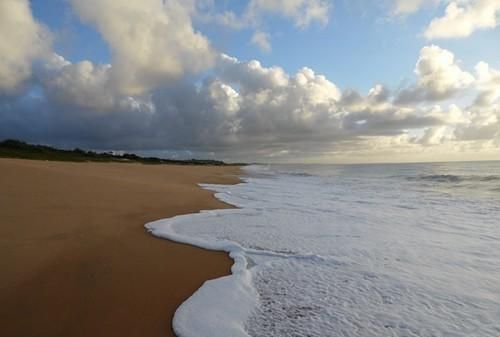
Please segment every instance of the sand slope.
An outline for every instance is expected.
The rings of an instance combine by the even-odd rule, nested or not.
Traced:
[[[212,196],[210,192],[199,189],[195,183],[237,183],[238,167],[150,166],[131,164],[71,163],[0,159],[0,336],[18,337],[52,337],[173,336],[170,325],[171,318],[177,306],[200,286],[207,279],[218,277],[229,272],[231,261],[224,253],[211,252],[154,238],[145,232],[143,224],[156,219],[206,209],[227,207]]]

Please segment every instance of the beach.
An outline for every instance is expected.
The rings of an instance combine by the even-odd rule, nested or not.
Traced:
[[[207,280],[229,274],[232,262],[226,253],[209,251],[156,238],[145,231],[144,224],[153,220],[210,209],[230,207],[215,199],[212,192],[198,188],[197,183],[215,183],[230,184],[238,182],[239,167],[152,165],[109,163],[79,163],[0,159],[0,335],[12,337],[20,336],[57,337],[141,336],[148,337],[173,336],[171,321],[176,308]]]

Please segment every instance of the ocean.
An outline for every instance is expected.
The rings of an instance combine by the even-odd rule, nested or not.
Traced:
[[[214,210],[157,221],[146,225],[151,234],[209,249],[227,251],[235,261],[231,275],[207,282],[177,310],[173,321],[174,329],[180,337],[298,336],[397,337],[436,337],[441,336],[500,337],[500,162],[471,162],[465,163],[347,165],[257,165],[244,168],[243,183],[236,185],[201,185],[206,189],[216,192],[216,197],[239,208],[226,210]]]

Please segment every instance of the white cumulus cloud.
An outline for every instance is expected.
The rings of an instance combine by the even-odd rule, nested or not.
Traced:
[[[215,55],[208,40],[200,33],[194,30],[191,20],[192,4],[176,0],[148,0],[138,1],[116,0],[71,0],[75,9],[84,21],[94,25],[110,46],[113,60],[113,66],[111,75],[114,85],[126,94],[140,94],[155,87],[163,82],[179,79],[186,73],[194,73],[207,69],[212,65]]]
[[[0,92],[12,92],[19,88],[22,83],[31,76],[32,66],[32,62],[38,57],[44,56],[48,53],[50,44],[50,37],[48,31],[33,18],[28,0],[1,0],[0,6]]]
[[[421,49],[419,58],[416,65],[415,72],[417,76],[417,81],[416,85],[400,92],[397,101],[401,103],[406,103],[426,101],[436,101],[448,99],[452,97],[457,93],[470,87],[474,82],[474,76],[470,73],[461,69],[453,53],[435,45],[426,46]]]
[[[468,0],[464,1],[455,1],[450,3],[446,8],[444,16],[432,20],[425,32],[425,38],[430,39],[459,38],[468,37],[477,30],[492,29],[498,26],[499,22],[500,6],[500,1],[496,0]]]

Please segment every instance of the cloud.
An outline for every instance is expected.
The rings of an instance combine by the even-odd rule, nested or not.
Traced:
[[[427,5],[437,4],[443,0],[392,0],[393,4],[392,10],[394,15],[406,15],[414,13],[421,9],[423,7]]]
[[[469,143],[469,146],[480,146],[475,150],[496,149],[500,143],[500,71],[490,68],[488,64],[484,62],[479,62],[475,68],[475,78],[473,83],[470,87],[471,92],[475,93],[476,97],[470,105],[462,108],[454,104],[445,109],[438,105],[434,106],[428,114],[443,121],[443,125],[438,127],[426,128],[422,137],[416,140],[416,142],[424,145],[435,145],[450,142],[461,144]]]
[[[435,147],[462,140],[473,141],[490,141],[498,138],[498,109],[494,111],[470,107],[467,112],[454,105],[445,110],[438,106],[419,108],[392,102],[394,97],[385,86],[377,84],[365,95],[353,90],[341,90],[324,76],[304,67],[291,76],[279,67],[266,67],[256,60],[244,61],[221,54],[211,75],[198,86],[186,80],[165,83],[146,94],[133,96],[123,94],[109,86],[113,65],[96,65],[87,61],[71,63],[56,54],[42,67],[35,68],[35,86],[41,86],[44,94],[36,97],[26,94],[0,103],[0,135],[66,145],[132,150],[165,149],[198,153],[214,153],[234,159],[285,160],[294,156],[309,156],[317,158],[334,154],[338,156],[369,154],[369,148],[377,153],[405,151],[418,151],[418,146]],[[482,64],[476,68],[480,82],[488,91],[496,80],[496,71]],[[412,130],[424,130],[418,139],[407,134]]]
[[[477,81],[476,85],[479,93],[474,103],[475,106],[489,106],[495,103],[500,97],[500,71],[490,68],[486,62],[480,62],[475,66]]]
[[[433,19],[427,28],[424,35],[428,39],[462,38],[469,36],[477,30],[492,29],[498,26],[499,22],[500,4],[499,0],[468,0],[459,2],[458,1],[452,2],[447,6],[444,16]]]
[[[396,0],[392,0],[392,14],[398,16],[404,16],[415,13],[427,6],[437,5],[441,4],[446,5],[444,14],[440,17],[434,18],[425,29],[423,36],[429,40],[441,39],[460,38],[468,37],[478,30],[494,29],[499,25],[500,3],[496,0]]]
[[[197,17],[206,22],[214,22],[220,25],[233,29],[250,29],[255,30],[250,41],[259,47],[263,52],[270,52],[272,48],[269,34],[263,30],[263,22],[266,16],[278,16],[283,17],[293,22],[297,28],[304,29],[314,23],[324,26],[328,24],[331,10],[333,7],[331,0],[250,0],[240,14],[233,11],[224,11],[220,13],[215,12],[207,15],[206,11],[202,13],[197,12]]]
[[[46,94],[50,100],[56,101],[62,104],[68,104],[91,110],[101,111],[105,111],[109,109],[114,105],[115,97],[110,85],[110,75],[112,66],[108,64],[104,65],[95,65],[89,61],[83,61],[73,64],[67,61],[61,56],[54,54],[51,58],[51,60],[38,70],[37,77],[45,90]]]
[[[246,62],[240,62],[237,58],[231,57],[225,54],[221,54],[216,64],[215,70],[218,76],[222,78],[224,81],[238,85],[241,89],[241,91],[257,91],[276,87],[287,86],[289,82],[289,77],[282,68],[276,66],[270,67],[263,67],[259,61],[253,60]]]
[[[145,150],[158,149],[188,150],[198,152],[226,153],[234,158],[237,153],[255,157],[285,156],[340,149],[373,137],[398,137],[409,129],[440,125],[443,120],[428,112],[393,105],[390,101],[390,92],[384,87],[378,84],[365,96],[353,91],[343,92],[324,76],[304,67],[291,76],[280,67],[264,67],[257,61],[243,61],[221,54],[211,77],[206,78],[199,87],[187,81],[167,83],[152,90],[150,94],[128,96],[113,90],[109,83],[113,65],[96,65],[87,61],[71,63],[54,54],[50,62],[37,70],[35,86],[41,86],[44,94],[34,98],[28,94],[4,102],[0,107],[1,135],[60,144],[102,148]]]
[[[0,92],[12,93],[18,89],[31,75],[32,63],[36,58],[44,56],[49,50],[50,42],[50,36],[47,30],[33,18],[28,0],[1,0],[0,6]]]
[[[446,141],[449,137],[448,132],[449,130],[447,126],[437,126],[439,127],[434,127],[428,128],[424,131],[424,135],[420,138],[418,140],[419,143],[425,145],[437,145],[441,144]]]
[[[271,46],[269,33],[268,35],[267,33],[260,31],[256,31],[253,35],[251,41],[251,42],[257,46],[264,52],[270,52],[272,48]]]
[[[479,62],[476,66],[476,84],[477,96],[473,103],[466,108],[468,119],[462,123],[456,128],[455,133],[456,138],[460,140],[495,140],[500,143],[500,71],[490,68],[488,64],[484,62]]]
[[[449,51],[434,45],[423,47],[417,62],[415,72],[418,77],[418,85],[425,90],[426,97],[430,99],[443,99],[449,97],[458,91],[466,88],[471,85],[474,80],[473,76],[469,73],[462,70],[455,59],[454,54]]]
[[[133,95],[141,94],[167,81],[177,80],[187,73],[195,73],[209,68],[213,63],[215,55],[207,38],[193,28],[190,15],[192,8],[190,2],[183,2],[175,0],[146,0],[142,1],[110,0],[70,0],[74,8],[83,20],[95,26],[111,48],[113,63],[110,76],[112,84],[122,93]]]
[[[297,27],[304,28],[314,22],[316,22],[322,25],[326,25],[329,20],[329,12],[332,6],[329,0],[251,0],[246,10],[245,17],[252,21],[259,20],[261,16],[267,13],[272,14],[278,14],[283,16],[292,20]]]
[[[401,91],[396,99],[397,103],[404,104],[416,103],[426,101],[436,101],[449,99],[459,92],[468,88],[474,83],[474,76],[468,72],[462,70],[456,60],[454,54],[449,51],[434,45],[422,47],[416,66],[415,71],[417,78],[417,84]]]
[[[315,74],[312,70],[304,68],[291,77],[278,67],[265,68],[257,61],[242,62],[234,58],[222,55],[215,70],[215,77],[207,79],[198,90],[186,86],[183,92],[172,97],[169,93],[170,89],[157,91],[153,97],[158,114],[170,116],[169,120],[181,134],[175,139],[192,142],[191,146],[202,146],[224,147],[236,145],[240,147],[258,147],[265,144],[272,147],[279,143],[288,141],[295,142],[307,135],[313,138],[321,136],[314,133],[322,121],[332,125],[337,123],[335,103],[340,97],[340,90],[323,76]]]
[[[500,106],[497,104],[487,107],[471,107],[469,113],[470,118],[467,122],[457,126],[454,131],[457,140],[466,141],[489,141],[493,140],[498,143],[500,140]]]
[[[82,18],[95,25],[111,46],[113,57],[112,64],[98,64],[88,61],[70,62],[59,55],[46,52],[42,60],[31,67],[34,58],[29,59],[29,77],[23,77],[24,88],[12,94],[0,96],[0,136],[21,138],[32,141],[100,149],[189,151],[198,154],[214,153],[221,157],[236,160],[285,160],[289,158],[319,158],[407,154],[434,151],[457,151],[481,148],[492,152],[500,146],[499,72],[482,61],[476,66],[474,75],[462,69],[452,53],[437,46],[422,47],[415,69],[417,77],[415,84],[399,92],[393,92],[383,85],[377,84],[366,93],[348,89],[342,90],[330,79],[308,67],[289,74],[280,66],[266,66],[257,60],[244,61],[224,54],[215,54],[206,38],[193,30],[190,16],[195,15],[194,2],[158,2],[149,0],[139,9],[133,4],[116,5],[107,1],[81,3],[73,0]],[[461,107],[453,104],[445,108],[437,104],[464,92],[478,96],[469,106]],[[207,68],[211,70],[195,80],[188,74]],[[199,50],[189,43],[194,41],[203,41]],[[124,46],[115,46],[122,38]],[[203,56],[210,62],[197,60]]]
[[[245,28],[249,24],[243,21],[237,14],[232,11],[225,11],[221,13],[216,13],[211,16],[209,15],[201,15],[205,21],[213,21],[218,24],[229,28],[237,30]],[[200,14],[197,15],[200,16]]]

